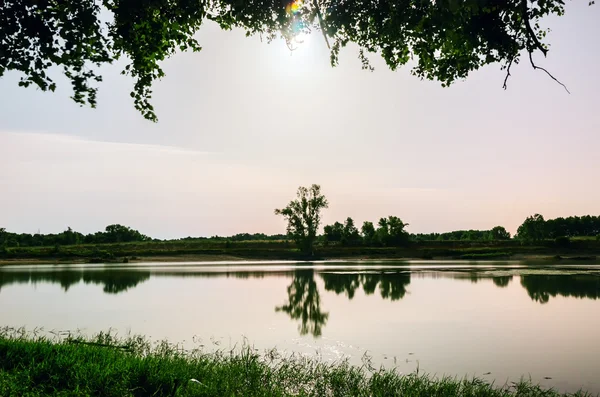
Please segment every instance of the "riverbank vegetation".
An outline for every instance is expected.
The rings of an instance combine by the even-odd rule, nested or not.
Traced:
[[[325,226],[322,234],[315,237],[315,245],[335,245],[373,247],[410,245],[411,242],[485,242],[491,244],[510,244],[509,240],[524,245],[535,243],[547,244],[547,242],[566,238],[570,241],[591,240],[600,240],[600,216],[577,216],[544,220],[543,216],[536,214],[526,219],[515,236],[511,236],[502,225],[488,230],[460,230],[442,233],[409,233],[406,229],[407,225],[400,218],[393,216],[381,218],[376,227],[373,222],[365,221],[359,230],[352,218],[348,217],[343,223],[337,222]],[[69,228],[63,232],[45,234],[13,233],[0,227],[0,248],[29,247],[46,247],[80,245],[107,245],[125,243],[161,242],[200,243],[215,245],[227,243],[279,243],[293,240],[286,234],[242,233],[229,236],[195,237],[189,236],[177,239],[163,240],[147,236],[136,230],[126,226],[117,224],[107,226],[104,231],[87,234],[80,233]]]
[[[4,232],[4,240],[0,233],[0,262],[30,261],[34,262],[110,262],[199,260],[203,261],[244,259],[281,260],[326,259],[405,259],[461,259],[470,260],[535,258],[589,260],[600,254],[600,242],[595,238],[576,237],[524,241],[519,239],[501,240],[468,239],[454,240],[423,240],[404,233],[402,243],[396,246],[369,242],[360,234],[353,233],[353,240],[327,239],[323,234],[314,243],[314,256],[307,256],[300,250],[296,243],[285,236],[240,235],[228,237],[194,238],[190,237],[174,240],[147,239],[143,241],[63,244],[59,243],[33,246],[26,243],[20,244],[21,235]],[[63,236],[59,235],[44,235],[44,239],[59,239]]]
[[[248,347],[232,351],[208,353],[199,350],[187,351],[166,342],[154,344],[141,337],[122,339],[103,333],[91,339],[70,336],[54,340],[39,336],[32,336],[21,330],[4,329],[0,334],[0,396],[79,396],[100,395],[109,397],[140,396],[172,397],[177,396],[371,396],[443,397],[454,396],[506,397],[510,396],[531,397],[592,396],[582,391],[574,394],[564,394],[551,390],[545,390],[529,381],[511,382],[504,385],[491,385],[482,379],[436,378],[417,373],[402,375],[392,370],[374,369],[366,358],[362,367],[352,366],[346,361],[331,364],[299,356],[283,356],[274,350],[262,354]]]
[[[463,259],[468,260],[536,258],[586,260],[594,259],[600,252],[600,242],[595,239],[569,239],[567,245],[563,242],[549,239],[523,244],[520,240],[488,241],[469,240],[427,241],[411,240],[401,246],[383,246],[345,245],[341,242],[326,242],[321,240],[315,244],[315,255],[310,257],[303,254],[294,242],[285,239],[273,240],[248,240],[238,241],[228,238],[187,238],[187,239],[163,241],[157,240],[122,243],[56,245],[48,246],[0,246],[0,262],[8,263],[17,261],[48,262],[87,262],[91,263],[114,262],[198,260],[202,261],[246,259],[251,260],[303,260],[308,258],[317,259]]]
[[[536,214],[527,218],[513,237],[503,226],[496,226],[488,230],[459,230],[446,233],[412,234],[407,230],[408,224],[396,216],[382,217],[376,224],[366,220],[359,229],[352,218],[324,226],[322,235],[318,234],[321,224],[321,211],[329,205],[319,185],[298,188],[296,199],[290,201],[286,207],[275,210],[275,214],[283,216],[287,223],[287,234],[272,235],[243,233],[228,237],[189,237],[172,240],[154,239],[132,228],[117,224],[107,226],[105,230],[85,235],[70,228],[59,234],[13,234],[0,227],[0,261],[20,260],[109,262],[114,261],[128,262],[142,258],[146,260],[163,258],[197,260],[242,259],[264,259],[287,260],[361,258],[459,259],[472,260],[532,257],[567,258],[578,260],[594,259],[600,251],[600,217],[587,215],[545,220],[542,215]]]
[[[600,253],[600,242],[594,239],[574,239],[566,246],[553,240],[544,240],[529,244],[523,244],[518,240],[498,241],[411,241],[402,246],[345,246],[338,243],[316,243],[314,255],[305,255],[293,241],[286,240],[264,241],[234,241],[227,239],[191,239],[187,240],[153,241],[124,243],[63,245],[31,247],[0,247],[0,263],[101,263],[112,262],[129,263],[139,261],[209,261],[232,260],[295,260],[376,259],[441,259],[474,260],[511,259],[569,260],[578,261],[595,260]]]

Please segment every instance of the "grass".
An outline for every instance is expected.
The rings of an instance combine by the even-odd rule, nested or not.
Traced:
[[[204,353],[200,351],[185,351],[166,342],[152,344],[142,337],[135,337],[119,340],[109,334],[101,334],[91,339],[78,338],[50,339],[12,330],[6,329],[0,333],[0,395],[29,397],[48,396],[105,396],[109,397],[138,396],[166,397],[187,396],[378,396],[433,397],[458,396],[470,397],[535,397],[590,396],[584,392],[564,394],[542,388],[527,381],[497,387],[478,379],[433,378],[423,374],[400,375],[392,370],[376,370],[366,364],[361,367],[352,366],[345,362],[329,364],[297,356],[282,357],[275,350],[262,355],[247,347],[236,352]]]

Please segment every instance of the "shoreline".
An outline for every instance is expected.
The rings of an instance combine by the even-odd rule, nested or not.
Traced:
[[[416,262],[425,263],[454,262],[458,261],[465,262],[500,262],[504,261],[515,262],[523,262],[523,261],[558,264],[562,262],[570,262],[595,264],[600,262],[596,255],[560,255],[550,256],[531,254],[533,255],[516,255],[507,257],[471,259],[466,258],[444,257],[425,258],[413,257],[369,257],[359,256],[339,257],[291,258],[262,258],[227,255],[185,255],[136,257],[132,259],[123,260],[89,261],[89,258],[32,258],[0,259],[0,268],[4,266],[33,265],[89,265],[120,264],[124,266],[142,263],[153,263],[222,262],[239,262],[240,266],[247,262],[319,262],[323,261],[332,262],[338,261],[343,262]]]

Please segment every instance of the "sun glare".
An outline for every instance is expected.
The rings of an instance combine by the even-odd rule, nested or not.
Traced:
[[[308,32],[302,31],[298,33],[295,36],[294,40],[296,44],[300,44],[305,45],[309,43],[310,41],[310,33]]]
[[[292,49],[296,49],[300,45],[308,43],[309,39],[309,32],[307,31],[301,16],[301,10],[303,6],[303,0],[295,0],[286,4],[286,12],[291,21],[291,30],[290,35],[287,39],[288,46]]]

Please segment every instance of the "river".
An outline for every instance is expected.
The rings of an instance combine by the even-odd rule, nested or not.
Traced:
[[[285,354],[297,353],[316,356],[325,361],[348,359],[354,364],[393,367],[404,373],[419,371],[438,376],[480,377],[500,385],[526,377],[544,386],[572,392],[582,388],[594,393],[600,392],[600,265],[553,264],[529,265],[518,262],[424,262],[361,261],[298,263],[288,262],[140,263],[124,265],[24,265],[0,267],[0,326],[42,328],[44,332],[66,331],[90,335],[111,329],[120,335],[143,334],[154,340],[168,339],[188,347],[201,347],[207,350],[237,348],[245,344],[261,351],[274,348]]]

